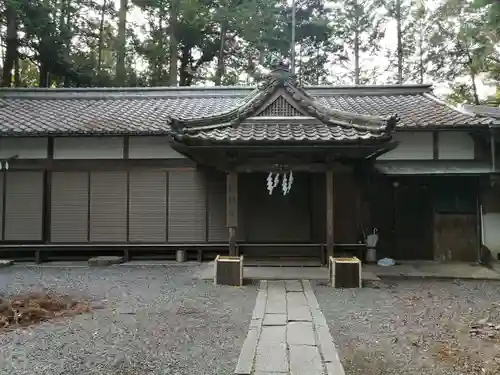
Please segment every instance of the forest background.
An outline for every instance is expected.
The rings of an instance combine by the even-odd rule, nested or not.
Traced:
[[[261,79],[274,60],[290,60],[292,35],[292,3],[285,0],[3,0],[0,4],[0,38],[1,86],[8,87],[185,86],[202,85],[250,85]],[[303,85],[329,85],[433,83],[438,95],[452,102],[500,106],[500,0],[296,0],[295,56],[297,77]]]

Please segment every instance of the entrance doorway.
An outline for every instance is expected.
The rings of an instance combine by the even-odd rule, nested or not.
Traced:
[[[239,175],[239,198],[240,202],[239,229],[240,233],[239,237],[244,243],[241,247],[242,254],[252,259],[278,259],[282,260],[314,258],[319,261],[320,257],[320,248],[307,245],[312,244],[311,237],[311,207],[310,200],[311,194],[310,173],[294,173],[294,180],[289,193],[283,196],[280,183],[270,195],[267,189],[267,173],[248,173]]]
[[[433,260],[433,217],[432,194],[431,188],[424,184],[417,181],[407,180],[403,180],[394,183],[394,232],[395,236],[394,253],[394,258],[402,260]]]

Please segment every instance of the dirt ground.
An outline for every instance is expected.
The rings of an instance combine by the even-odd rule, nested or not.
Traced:
[[[500,375],[500,282],[424,280],[384,280],[358,290],[341,290],[322,285],[316,285],[315,292],[340,353],[347,375],[418,374],[447,375]]]

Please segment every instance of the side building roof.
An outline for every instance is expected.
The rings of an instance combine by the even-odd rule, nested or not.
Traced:
[[[495,107],[479,105],[473,105],[465,104],[467,105],[463,105],[463,109],[467,112],[476,115],[480,117],[487,117],[496,119],[500,121],[500,107]],[[494,125],[498,125],[500,124],[496,124]]]

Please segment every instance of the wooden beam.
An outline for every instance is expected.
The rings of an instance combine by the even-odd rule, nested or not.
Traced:
[[[439,158],[439,132],[437,131],[433,131],[432,135],[433,137],[433,158],[434,160],[438,160]]]
[[[229,231],[229,252],[230,256],[236,256],[236,231],[238,224],[238,174],[233,171],[228,173],[227,172],[226,183],[226,225]]]
[[[327,254],[327,260],[329,257],[334,255],[334,192],[334,174],[333,170],[328,170],[326,173],[326,232]]]
[[[125,170],[137,168],[179,169],[177,168],[188,169],[195,169],[198,165],[191,160],[185,158],[181,159],[136,159],[132,160],[114,159],[87,159],[83,160],[75,159],[16,159],[9,163],[11,168],[17,170],[39,170],[62,171],[70,170],[73,171],[118,170]]]

